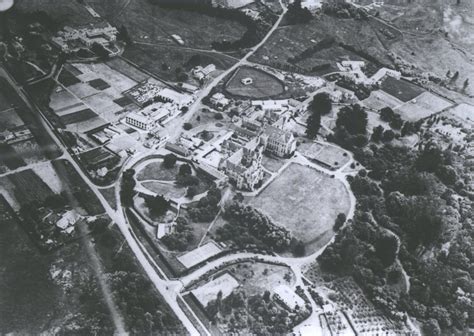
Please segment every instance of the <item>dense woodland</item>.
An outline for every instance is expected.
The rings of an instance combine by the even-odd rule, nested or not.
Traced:
[[[455,329],[463,330],[474,323],[473,306],[469,296],[472,291],[472,253],[473,221],[472,200],[465,196],[471,196],[464,186],[471,177],[456,170],[456,153],[449,151],[442,151],[433,143],[428,143],[419,151],[387,144],[356,150],[356,156],[368,171],[361,170],[358,175],[349,179],[352,188],[357,198],[357,209],[353,223],[339,233],[334,244],[328,247],[318,260],[324,269],[339,275],[352,275],[373,301],[391,315],[397,311],[405,311],[425,323],[425,327],[431,336]],[[380,290],[382,286],[402,276],[400,270],[392,270],[397,256],[410,278],[410,290],[408,294],[397,294]]]

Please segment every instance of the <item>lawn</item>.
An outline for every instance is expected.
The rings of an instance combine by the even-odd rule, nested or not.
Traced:
[[[400,106],[395,109],[396,112],[401,115],[402,119],[414,122],[426,118],[447,108],[453,104],[448,101],[429,92],[424,92],[416,98],[416,102],[408,102]]]
[[[142,185],[145,188],[157,194],[158,195],[162,195],[166,198],[171,198],[175,199],[183,197],[186,193],[186,189],[175,186],[173,183],[163,183],[152,181],[148,181],[150,182],[143,182]]]
[[[276,77],[266,72],[252,67],[242,66],[237,69],[225,85],[226,91],[230,94],[238,97],[253,98],[257,99],[274,97],[283,93],[285,89],[284,84]],[[245,85],[240,81],[245,78],[252,78],[253,84]]]
[[[103,188],[99,189],[100,192],[104,197],[112,208],[116,210],[117,208],[117,204],[115,194],[115,188],[113,187],[109,187],[111,188]]]
[[[264,154],[262,161],[263,166],[267,169],[272,172],[276,172],[280,169],[281,169],[284,164],[288,161],[288,159],[280,158],[275,156],[265,155]]]
[[[159,161],[152,162],[147,165],[137,173],[137,180],[140,181],[150,180],[169,181],[174,181],[178,172],[179,166],[179,162],[172,167],[168,169],[164,167],[161,160]]]
[[[307,253],[315,252],[329,241],[334,234],[332,229],[337,215],[342,212],[348,214],[350,203],[349,194],[342,183],[332,178],[311,168],[296,164],[291,164],[267,187],[256,197],[250,200],[250,204],[271,217],[274,222],[287,228],[297,238],[302,240],[305,244]]]
[[[391,76],[387,76],[381,83],[381,89],[387,93],[395,97],[404,102],[406,102],[415,98],[426,91],[420,87],[416,85],[403,80],[399,80]]]

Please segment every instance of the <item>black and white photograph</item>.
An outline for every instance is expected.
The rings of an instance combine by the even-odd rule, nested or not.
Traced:
[[[0,0],[0,336],[25,336],[465,336],[474,334],[474,0]]]

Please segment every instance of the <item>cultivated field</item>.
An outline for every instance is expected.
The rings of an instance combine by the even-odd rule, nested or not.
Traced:
[[[229,94],[240,97],[253,98],[258,99],[278,96],[284,92],[284,84],[279,79],[272,75],[259,69],[244,66],[237,69],[225,85],[225,89]],[[252,78],[253,84],[245,85],[240,81],[245,78]]]
[[[425,90],[416,85],[403,80],[399,80],[391,76],[387,76],[381,83],[381,89],[387,93],[404,102],[410,101],[418,96],[424,92]]]
[[[295,237],[302,240],[306,245],[307,253],[314,252],[327,243],[334,234],[333,227],[336,217],[340,213],[348,213],[350,202],[348,192],[340,181],[335,180],[326,175],[311,168],[296,164],[291,164],[265,189],[256,197],[249,202],[255,207],[271,217],[274,222],[289,229]]]

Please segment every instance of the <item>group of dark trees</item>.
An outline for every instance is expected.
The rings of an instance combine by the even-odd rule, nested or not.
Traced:
[[[309,106],[310,114],[308,118],[307,123],[306,134],[309,138],[314,139],[318,133],[321,126],[321,116],[330,113],[332,108],[332,102],[329,94],[325,93],[319,93],[314,96],[313,100]]]
[[[463,193],[464,184],[460,182],[461,178],[452,164],[454,160],[453,155],[449,150],[442,150],[433,143],[428,143],[419,150],[386,144],[355,150],[356,157],[369,172],[361,170],[358,175],[348,178],[357,200],[357,208],[352,225],[346,227],[338,233],[334,244],[330,245],[320,257],[319,261],[323,269],[341,275],[352,275],[371,300],[390,315],[395,309],[406,312],[420,320],[425,321],[425,328],[439,335],[439,329],[448,334],[452,327],[462,330],[474,322],[473,305],[464,293],[472,293],[472,227],[473,220],[472,203],[467,197],[462,200],[452,196],[457,193]],[[400,269],[394,261],[398,257],[410,278],[411,287],[408,294],[387,292],[380,289],[386,284],[400,279]],[[451,243],[447,250],[440,248],[447,240]]]
[[[158,217],[163,215],[167,212],[170,207],[170,202],[162,195],[158,195],[154,196],[147,196],[144,198],[146,206],[147,206],[151,214]]]
[[[161,240],[170,250],[185,251],[193,240],[193,230],[188,223],[184,217],[178,217],[176,220],[176,224],[174,227],[173,232],[168,234],[161,238]]]
[[[368,14],[364,9],[356,7],[349,3],[343,2],[324,2],[321,9],[324,14],[334,16],[340,18],[346,19],[351,18],[361,20],[368,19]]]
[[[367,135],[367,123],[368,125],[367,113],[364,108],[357,104],[353,105],[345,106],[339,111],[336,122],[336,127],[332,135],[328,136],[328,140],[332,141],[345,148],[352,150],[356,148],[364,147],[368,142]]]
[[[302,5],[301,0],[296,0],[292,2],[292,3],[288,5],[288,9],[285,17],[287,24],[293,25],[296,24],[302,24],[307,23],[312,20],[312,15],[310,11],[306,8],[303,8]]]
[[[196,205],[190,206],[189,210],[189,214],[192,219],[198,222],[209,222],[213,220],[217,214],[219,210],[219,203],[221,199],[221,191],[214,183],[208,191],[207,195],[199,200]]]
[[[240,333],[243,330],[249,330],[249,333],[256,335],[281,335],[288,334],[296,324],[307,316],[306,310],[301,307],[297,312],[289,312],[281,307],[271,296],[270,292],[266,291],[262,294],[257,294],[249,296],[242,290],[236,290],[223,299],[221,291],[216,298],[207,305],[206,310],[212,322],[226,325],[228,334]]]
[[[304,244],[293,237],[289,231],[282,227],[273,223],[268,217],[252,207],[238,202],[233,202],[226,207],[223,217],[228,223],[217,230],[217,240],[222,241],[231,241],[239,248],[244,248],[255,247],[271,251],[282,252],[290,250],[296,255],[300,256],[305,254]]]
[[[136,185],[136,182],[134,178],[135,172],[133,169],[129,169],[124,171],[122,178],[121,184],[120,193],[121,202],[124,207],[129,207],[133,205],[133,198],[135,194],[135,190],[134,189]]]

